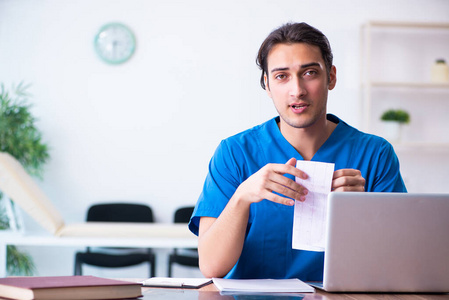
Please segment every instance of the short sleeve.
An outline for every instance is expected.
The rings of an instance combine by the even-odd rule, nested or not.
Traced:
[[[397,156],[391,144],[384,140],[381,145],[377,163],[377,172],[374,183],[372,192],[407,192],[406,188],[400,173],[400,164]]]
[[[231,152],[228,143],[224,139],[217,148],[209,164],[209,169],[203,188],[202,192],[197,202],[189,224],[189,228],[194,234],[198,235],[199,225],[199,221],[201,217],[211,217],[218,218],[239,185],[240,183],[240,172],[236,162],[238,151]]]

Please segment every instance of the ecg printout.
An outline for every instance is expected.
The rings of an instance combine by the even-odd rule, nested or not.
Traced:
[[[297,161],[296,167],[304,172],[308,175],[308,179],[295,178],[297,182],[305,187],[309,190],[305,202],[295,201],[294,214],[292,245],[293,249],[313,251],[324,251],[325,244],[326,230],[327,197],[331,190],[332,180],[334,169],[334,164],[330,163],[326,163],[309,161]]]

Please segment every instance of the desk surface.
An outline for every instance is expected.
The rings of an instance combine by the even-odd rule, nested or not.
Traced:
[[[159,237],[159,236],[143,238],[131,237],[62,237],[58,237],[46,234],[41,234],[37,235],[27,234],[3,233],[0,232],[0,245],[16,245],[39,246],[73,246],[84,247],[88,246],[111,247],[117,247],[124,246],[128,247],[159,248],[193,248],[197,247],[198,240],[196,236],[192,234],[190,237]]]
[[[6,275],[7,245],[14,245],[18,246],[22,245],[29,246],[65,246],[88,247],[121,247],[144,248],[164,248],[168,249],[173,248],[197,248],[198,238],[192,234],[187,236],[173,237],[162,237],[156,234],[154,237],[139,238],[135,237],[123,237],[119,238],[111,237],[58,237],[49,234],[43,235],[18,234],[13,232],[0,232],[0,277],[5,277]]]
[[[213,283],[198,290],[186,289],[175,289],[153,288],[143,288],[143,299],[160,300],[176,300],[180,299],[187,300],[267,300],[329,300],[352,299],[372,300],[383,299],[387,300],[391,299],[398,300],[432,300],[449,299],[449,294],[388,294],[370,293],[366,294],[358,293],[328,293],[318,290],[314,293],[295,294],[270,296],[266,294],[262,295],[221,295]]]

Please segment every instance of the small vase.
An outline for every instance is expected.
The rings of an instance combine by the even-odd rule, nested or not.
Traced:
[[[396,142],[396,143],[401,141],[402,129],[402,124],[396,121],[383,121],[384,132],[383,136],[389,141],[392,142]]]
[[[432,67],[431,80],[436,83],[444,83],[449,82],[449,68],[444,59],[438,59]]]

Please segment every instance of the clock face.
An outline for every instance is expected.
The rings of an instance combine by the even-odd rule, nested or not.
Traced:
[[[103,26],[95,37],[94,44],[97,53],[101,59],[108,63],[115,64],[119,64],[128,60],[134,52],[135,48],[135,37],[129,28],[122,24],[118,23],[110,23]]]

